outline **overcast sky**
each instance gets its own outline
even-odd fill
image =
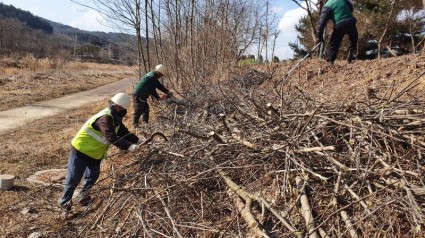
[[[101,24],[102,20],[98,14],[92,10],[85,9],[69,0],[0,0],[5,4],[14,6],[17,8],[28,11],[35,15],[57,22],[84,30],[91,31],[102,31],[109,32],[115,30]],[[282,59],[289,58],[293,54],[288,45],[289,42],[296,42],[296,34],[294,27],[300,18],[306,14],[305,11],[300,8],[290,0],[272,0],[273,10],[279,18],[279,29],[281,32],[276,43],[275,55]]]

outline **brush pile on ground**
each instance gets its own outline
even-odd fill
[[[423,130],[425,102],[423,96],[415,97],[408,95],[422,77],[412,78],[403,88],[384,85],[366,91],[359,89],[357,100],[328,103],[319,100],[300,89],[292,78],[277,78],[271,73],[250,70],[231,75],[230,80],[197,86],[209,88],[208,93],[197,95],[190,92],[185,95],[186,106],[172,104],[159,106],[161,116],[152,126],[158,131],[166,132],[169,140],[152,143],[136,156],[119,167],[111,167],[93,191],[98,199],[80,215],[85,222],[73,221],[57,229],[47,228],[45,233],[54,236],[115,237],[369,237],[374,236],[397,237],[422,237],[425,227],[425,185],[423,179],[425,142]]]

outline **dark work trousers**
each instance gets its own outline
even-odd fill
[[[145,123],[148,123],[149,119],[149,105],[147,101],[138,96],[134,94],[133,95],[133,104],[134,108],[133,121],[133,126],[138,126],[139,118],[140,120],[141,115],[143,115],[143,119]]]
[[[82,189],[79,195],[84,194],[88,194],[90,190],[95,183],[99,177],[101,160],[91,159],[84,155],[78,152],[74,149],[71,149],[69,156],[65,187],[63,196],[59,201],[60,206],[64,206],[71,201],[75,190],[84,175],[84,181]]]
[[[349,40],[349,50],[351,50],[355,51],[357,47],[358,37],[358,32],[356,26],[356,22],[355,20],[353,21],[349,21],[340,23],[335,26],[329,43],[329,47],[326,60],[329,62],[333,62],[336,60],[338,51],[344,36],[348,34]]]

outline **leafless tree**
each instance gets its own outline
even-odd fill
[[[291,0],[295,3],[301,8],[307,11],[307,15],[308,14],[311,27],[311,36],[315,43],[316,39],[316,31],[315,33],[316,25],[318,25],[314,22],[313,17],[313,6],[316,4],[312,1],[314,0]],[[303,4],[301,3],[305,3],[305,7]]]
[[[280,33],[280,31],[278,30],[276,30],[273,35],[272,53],[270,64],[272,64],[273,63],[275,54],[274,55],[275,51],[275,47],[276,41]]]
[[[142,4],[140,0],[91,0],[87,1],[77,0],[70,0],[76,3],[87,8],[92,9],[99,13],[107,19],[108,19],[108,23],[104,23],[121,31],[127,33],[136,34],[136,45],[138,68],[138,74],[140,78],[144,69],[145,72],[148,68],[147,60],[145,58],[144,52],[142,49],[142,40],[143,40],[141,27],[143,16],[143,11]],[[143,69],[141,68],[143,63]]]
[[[379,39],[378,44],[378,57],[380,60],[381,56],[381,50],[382,42],[390,26],[391,20],[392,19],[394,15],[394,11],[397,1],[398,0],[395,0],[391,2],[391,10],[385,25],[385,27],[381,36]]]
[[[95,10],[105,16],[108,21],[120,29],[129,33],[135,33],[137,38],[137,49],[139,61],[139,74],[142,70],[142,63],[145,70],[149,69],[153,63],[161,63],[166,65],[173,74],[174,82],[180,83],[182,78],[195,80],[212,75],[221,74],[227,71],[229,67],[235,64],[240,56],[257,45],[259,47],[268,47],[269,32],[273,32],[276,27],[268,17],[269,2],[250,0],[192,0],[188,1],[180,0],[147,0],[143,3],[139,0],[90,0],[90,5],[80,0],[71,0],[77,3]],[[142,36],[146,36],[144,42]]]
[[[401,19],[402,17],[401,24],[404,26],[409,30],[409,32],[411,43],[411,47],[412,53],[416,53],[416,42],[415,35],[423,29],[425,16],[421,1],[417,0],[409,1],[406,0],[402,2],[403,8],[400,14]]]

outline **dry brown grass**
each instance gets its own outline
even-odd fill
[[[7,63],[0,64],[0,101],[3,101],[0,105],[0,111],[2,111],[42,101],[60,97],[68,94],[91,89],[129,77],[133,77],[136,75],[133,68],[125,66],[92,63],[76,62],[69,62],[59,59],[55,60],[49,59],[36,59],[30,55],[19,61],[16,67],[11,67],[14,61],[9,59]]]

